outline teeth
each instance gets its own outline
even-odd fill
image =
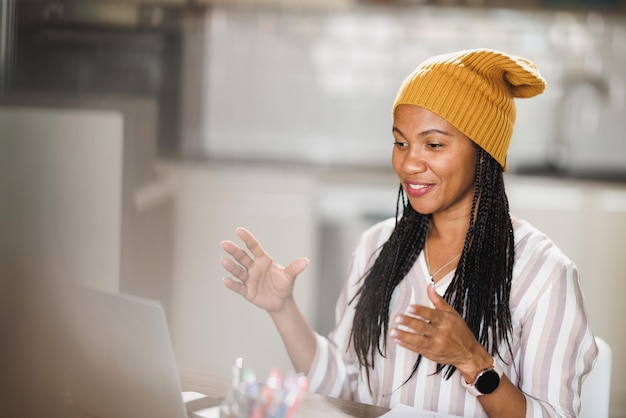
[[[422,189],[427,187],[426,185],[412,184],[407,185],[412,189]]]

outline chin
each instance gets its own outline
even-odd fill
[[[412,202],[409,199],[412,208],[417,212],[423,215],[429,215],[433,214],[436,210],[431,207],[430,207],[423,205],[416,204]]]

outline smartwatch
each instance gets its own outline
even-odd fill
[[[474,382],[470,384],[466,382],[463,376],[461,376],[461,383],[472,396],[479,396],[489,394],[495,391],[499,386],[503,370],[496,361],[494,356],[492,367],[486,369],[479,373]]]

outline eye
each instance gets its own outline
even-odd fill
[[[393,143],[396,148],[404,148],[408,147],[408,143],[405,141],[397,140],[399,141],[394,141],[394,143]]]
[[[428,143],[428,147],[435,149],[443,147],[444,146],[440,143],[436,142],[430,142],[432,143]]]

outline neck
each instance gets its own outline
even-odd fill
[[[467,219],[441,219],[437,222],[433,219],[430,226],[424,249],[424,255],[429,272],[431,281],[436,282],[450,272],[456,268],[463,249],[469,223]]]
[[[431,222],[427,239],[433,245],[436,243],[454,248],[463,247],[469,225],[469,219],[465,218],[451,219],[435,219],[434,216]]]

